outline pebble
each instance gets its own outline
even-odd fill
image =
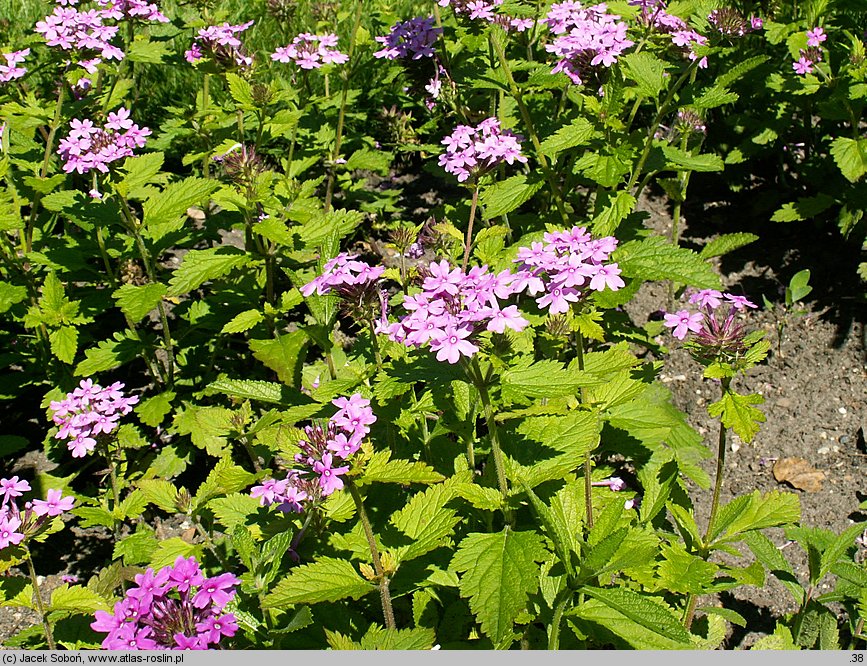
[[[847,413],[847,411],[845,407],[839,407],[837,411],[842,415],[846,415]]]
[[[817,452],[818,453],[822,455],[826,455],[826,454],[830,453],[831,449],[827,446],[822,446],[824,447],[819,448]]]
[[[828,436],[826,432],[822,431],[819,435],[819,438],[823,440],[827,440],[828,438]]]
[[[740,448],[740,445],[736,443],[733,443],[731,446],[731,451],[734,453],[738,452]]]
[[[791,406],[791,400],[787,398],[779,398],[776,403],[778,407],[787,408]]]

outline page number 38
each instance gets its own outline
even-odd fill
[[[854,653],[851,655],[850,662],[853,663],[863,663],[864,661],[864,654],[862,653]]]

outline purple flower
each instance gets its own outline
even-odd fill
[[[443,139],[442,143],[447,146],[446,152],[439,157],[439,163],[447,172],[456,176],[459,182],[477,178],[504,162],[511,164],[516,162],[527,163],[527,158],[521,154],[520,137],[506,130],[501,129],[499,121],[495,118],[488,118],[475,127],[460,125],[448,136]]]
[[[103,7],[103,16],[119,21],[124,20],[137,20],[164,23],[169,23],[168,17],[161,13],[157,4],[143,0],[97,0],[98,4]]]
[[[141,128],[129,120],[129,110],[121,108],[115,113],[109,114],[109,120],[103,128],[97,128],[91,120],[73,119],[70,123],[70,130],[66,138],[61,140],[57,151],[64,160],[63,168],[66,173],[77,172],[82,175],[94,169],[106,174],[109,170],[108,165],[118,160],[134,155],[134,149],[144,147],[147,138],[152,132],[147,128]]]
[[[60,516],[63,512],[71,510],[74,504],[74,499],[71,497],[62,497],[62,491],[58,489],[52,489],[47,491],[46,500],[33,500],[33,513],[37,516],[41,516],[46,515],[51,517]]]
[[[196,39],[185,53],[185,59],[192,64],[208,57],[217,63],[226,66],[235,66],[245,69],[251,67],[253,63],[253,58],[247,54],[241,41],[237,36],[254,24],[253,20],[237,25],[232,25],[226,22],[218,26],[209,26],[198,31]]]
[[[473,333],[469,328],[456,328],[452,325],[447,325],[445,329],[438,332],[437,336],[431,339],[430,346],[431,350],[436,352],[436,358],[440,361],[446,361],[451,364],[455,364],[460,360],[461,356],[471,357],[480,349],[466,339]]]
[[[6,63],[0,65],[0,83],[7,83],[13,80],[22,78],[28,69],[19,66],[31,52],[29,48],[23,50],[0,54],[0,58],[5,59]]]
[[[388,35],[376,37],[376,41],[383,44],[384,48],[374,53],[374,57],[392,60],[409,58],[413,60],[435,56],[434,45],[442,33],[442,29],[435,27],[435,19],[431,17],[426,18],[418,17],[405,21],[396,23],[392,26]]]
[[[738,310],[743,310],[747,308],[756,309],[757,305],[746,298],[747,297],[726,293],[724,296],[725,300]]]
[[[217,645],[225,637],[233,637],[238,628],[234,614],[223,614],[223,609],[234,597],[238,581],[232,573],[225,573],[205,579],[195,558],[178,557],[173,566],[164,567],[157,572],[150,568],[143,574],[137,575],[135,581],[138,586],[128,590],[125,598],[115,604],[113,614],[97,610],[90,628],[107,634],[102,644],[102,648],[111,650],[164,649],[208,649],[212,645]]]
[[[20,518],[0,514],[0,549],[4,549],[10,545],[17,545],[24,540],[25,535],[18,531],[22,524]]]
[[[698,332],[702,329],[703,314],[699,313],[691,313],[686,310],[681,310],[673,314],[666,313],[664,317],[664,326],[674,329],[672,334],[681,341],[685,339],[689,331]]]
[[[721,304],[722,293],[713,289],[704,289],[690,295],[688,302],[691,304],[697,304],[701,308],[707,308],[714,309]]]
[[[801,75],[805,75],[813,72],[813,62],[809,60],[805,57],[801,56],[798,61],[793,63],[793,69],[797,74]]]
[[[617,492],[624,490],[627,486],[625,482],[619,477],[611,477],[602,481],[592,482],[592,485],[598,487],[608,486],[612,491]]]
[[[334,34],[315,35],[310,33],[302,33],[293,39],[292,43],[286,46],[277,48],[271,56],[272,60],[284,63],[293,62],[300,68],[308,70],[319,68],[326,64],[342,64],[348,62],[348,56],[337,50],[338,37]]]
[[[818,47],[827,40],[827,36],[821,27],[816,27],[806,32],[808,46],[814,47]]]
[[[0,501],[0,507],[5,506],[10,498],[20,497],[23,492],[31,490],[30,484],[25,480],[19,480],[19,476],[14,476],[9,479],[0,479],[0,490],[3,494],[2,501]]]

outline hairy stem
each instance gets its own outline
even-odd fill
[[[586,523],[587,530],[592,529],[594,524],[592,500],[592,463],[590,451],[585,453],[583,467]],[[579,370],[584,371],[584,339],[583,334],[579,331],[577,335],[577,358]],[[582,403],[583,401],[583,388],[582,390]]]
[[[396,628],[389,587],[389,581],[384,571],[373,531],[358,489],[351,480],[347,478],[346,485],[354,501],[369,547],[376,575],[379,581],[379,587],[385,623],[387,628],[392,629]]]
[[[374,354],[377,370],[382,371],[383,362],[380,348],[377,334],[375,330],[375,326],[373,321],[369,319],[368,323],[369,333],[371,337],[371,343]]]
[[[32,557],[29,548],[25,546],[29,576],[33,586],[37,609],[40,615],[47,644],[50,650],[57,650],[53,635],[53,629],[47,614],[41,594],[37,575],[33,564]]]
[[[473,236],[473,226],[478,204],[479,192],[479,186],[477,182],[473,189],[472,199],[468,225],[466,234],[465,247],[462,265],[462,270],[466,271],[469,259]]]
[[[551,624],[547,650],[559,650],[560,629],[562,622],[562,618],[569,600],[569,595],[561,592],[555,601],[554,613]]]

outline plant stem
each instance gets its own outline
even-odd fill
[[[127,227],[134,236],[140,255],[145,266],[146,273],[150,282],[154,284],[158,282],[154,263],[151,255],[140,232],[140,224],[133,214],[125,197],[120,197],[120,199],[127,223]],[[174,348],[167,315],[164,303],[161,299],[157,305],[159,313],[167,358],[168,386],[174,385]]]
[[[541,143],[531,116],[523,100],[523,96],[514,79],[505,52],[504,46],[498,37],[505,34],[501,30],[497,32],[497,37],[493,36],[495,28],[491,33],[490,40],[498,56],[501,68],[505,76],[512,95],[516,102],[536,153],[536,157],[547,181],[559,213],[564,223],[568,223],[568,218],[563,200],[563,196],[557,184],[552,170],[541,148]]]
[[[348,70],[343,72],[343,81],[334,148],[331,161],[331,166],[329,170],[324,203],[324,212],[328,213],[331,208],[335,177],[335,164],[340,155],[343,135],[346,108],[349,89],[350,74]],[[357,34],[361,21],[363,5],[363,0],[358,0],[356,4],[356,10],[348,51],[349,62],[353,62]]]
[[[207,113],[209,102],[210,73],[204,73],[202,95],[201,122],[200,127],[204,130],[207,118]],[[207,149],[202,159],[202,167],[203,177],[208,178],[209,176],[209,157]]]
[[[473,236],[473,226],[478,204],[479,192],[479,187],[478,183],[475,183],[473,190],[471,206],[465,242],[465,248],[462,266],[462,270],[466,271],[469,259]]]
[[[562,590],[555,601],[554,613],[551,624],[547,650],[559,650],[560,627],[562,622],[562,618],[569,598]]]
[[[371,338],[371,344],[373,349],[377,370],[382,371],[383,362],[379,345],[377,334],[375,330],[375,326],[373,321],[369,319],[368,323],[369,331]]]
[[[387,628],[392,629],[396,628],[389,587],[388,578],[384,571],[373,531],[358,489],[351,480],[347,478],[346,485],[354,501],[368,543],[376,574],[379,581],[379,587],[385,623]]]
[[[32,560],[32,556],[30,552],[29,547],[25,546],[29,574],[31,582],[33,586],[38,611],[41,617],[45,637],[50,650],[57,650],[53,635],[53,630],[42,599],[37,576]]]
[[[592,501],[592,462],[589,450],[585,455],[583,466],[586,524],[587,530],[592,529],[594,523]],[[577,335],[577,356],[578,366],[580,371],[584,371],[584,339],[583,334],[579,331]],[[583,401],[583,388],[582,390],[582,403]]]

